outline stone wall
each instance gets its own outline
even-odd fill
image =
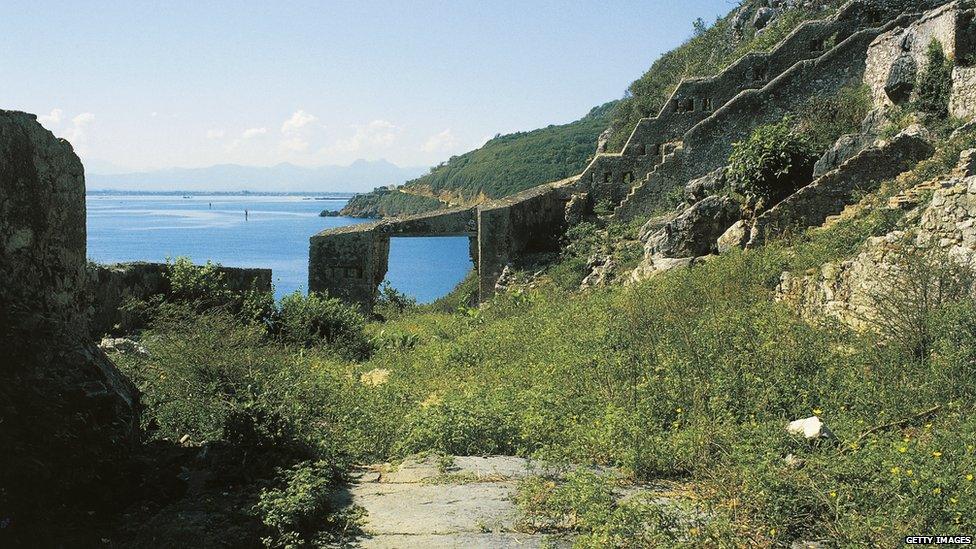
[[[785,199],[756,218],[752,224],[748,247],[754,247],[762,244],[768,239],[791,230],[799,230],[822,224],[828,216],[838,214],[848,205],[857,201],[857,194],[874,191],[883,181],[891,179],[914,166],[917,162],[930,156],[934,151],[931,138],[921,126],[913,126],[890,140],[865,149],[841,165]]]
[[[913,96],[915,80],[925,69],[928,63],[926,54],[929,44],[934,40],[940,41],[946,56],[959,62],[971,56],[970,39],[966,36],[971,33],[972,10],[961,10],[957,1],[928,12],[912,24],[891,30],[879,36],[868,48],[864,81],[870,88],[876,109],[908,102]],[[960,79],[961,88],[954,91],[954,95],[971,96],[971,86]],[[964,111],[960,97],[957,108],[960,112]]]
[[[528,254],[544,251],[556,251],[565,228],[565,209],[574,188],[575,179],[539,186],[508,197],[469,208],[459,208],[332,229],[319,233],[310,239],[309,266],[309,292],[325,292],[357,304],[368,312],[374,304],[377,288],[387,274],[390,237],[429,236],[469,236],[471,258],[479,273],[481,298],[486,299],[494,293],[494,286],[505,266]]]
[[[431,236],[468,236],[472,238],[470,253],[473,261],[477,264],[477,256],[473,237],[476,233],[476,212],[474,207],[450,209],[400,218],[395,218],[323,231],[310,239],[309,263],[309,292],[325,292],[349,302],[358,304],[365,310],[371,310],[379,285],[387,274],[390,237]]]
[[[93,511],[116,503],[117,494],[124,489],[120,468],[139,438],[138,392],[90,340],[86,268],[85,187],[83,166],[68,142],[57,138],[37,123],[35,115],[0,110],[0,312],[0,346],[4,353],[0,365],[0,449],[0,515],[11,522],[0,534],[31,539],[30,528],[43,528],[43,521],[72,512]]]
[[[687,132],[737,96],[741,91],[761,88],[801,61],[816,58],[860,30],[876,27],[898,16],[901,6],[891,2],[863,0],[856,0],[845,4],[832,18],[803,23],[769,52],[756,52],[747,54],[714,77],[683,80],[656,117],[642,119],[636,126],[620,154],[599,154],[582,173],[580,179],[587,185],[595,201],[609,201],[615,205],[621,202],[634,185],[639,184],[662,159]],[[933,0],[921,0],[918,5],[931,4]]]
[[[683,186],[687,183],[725,165],[734,143],[745,139],[756,126],[776,122],[807,100],[836,93],[843,88],[861,83],[864,74],[867,49],[877,36],[891,29],[911,22],[915,16],[904,15],[880,28],[862,30],[852,35],[819,58],[799,62],[760,89],[743,91],[732,100],[687,132],[684,137],[684,147],[678,150],[672,159],[659,165],[617,212],[615,216],[625,219],[647,213],[657,206],[662,198],[677,185]]]
[[[479,299],[484,302],[495,293],[495,286],[506,265],[515,263],[521,258],[530,254],[559,251],[560,240],[566,229],[565,214],[573,187],[566,184],[550,184],[534,188],[503,199],[485,204],[478,208],[478,235]]]
[[[90,315],[90,330],[96,339],[106,334],[125,335],[138,325],[139,318],[122,310],[122,306],[129,300],[145,300],[155,295],[166,295],[171,290],[166,275],[167,265],[163,263],[132,262],[107,265],[89,265],[88,273],[92,304]],[[218,269],[230,290],[237,292],[254,288],[261,291],[272,291],[272,271],[268,269],[220,267]]]
[[[833,318],[856,329],[863,329],[871,326],[876,317],[874,299],[885,290],[885,284],[900,267],[900,257],[909,252],[936,250],[972,271],[976,270],[976,183],[971,167],[959,170],[960,175],[922,185],[936,187],[929,203],[909,212],[903,227],[886,235],[869,239],[855,256],[847,260],[826,263],[814,273],[798,275],[783,272],[776,294],[777,299],[793,306],[805,317],[811,320]],[[968,153],[967,158],[976,157],[976,150]]]

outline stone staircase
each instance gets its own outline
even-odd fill
[[[922,200],[924,196],[942,188],[951,183],[943,180],[935,179],[920,184],[914,187],[905,190],[889,199],[887,205],[889,209],[900,209],[907,210],[918,206]]]
[[[860,203],[846,205],[841,212],[837,214],[827,216],[820,228],[825,229],[830,227],[841,221],[855,217],[857,213],[861,211],[863,207]]]
[[[630,189],[628,193],[620,203],[614,208],[613,217],[619,217],[618,213],[625,210],[634,198],[650,181],[653,176],[673,159],[683,148],[683,144],[679,142],[667,144],[667,151],[663,156],[661,162],[657,163],[645,177],[637,181]]]
[[[819,56],[801,61],[768,82],[762,88],[743,90],[683,135],[680,143],[690,145],[689,150],[705,149],[707,154],[714,149],[697,142],[715,133],[715,127],[737,110],[749,110],[751,104],[763,102],[765,96],[781,87],[788,86],[804,78],[804,74],[815,67],[820,71],[825,66],[847,57],[850,50],[860,47],[866,48],[869,41],[892,28],[905,25],[921,16],[919,12],[904,13],[895,19],[880,22],[877,26],[863,28],[825,51]],[[614,210],[614,219],[626,219],[642,213],[640,205],[647,197],[650,187],[661,184],[661,179],[689,180],[702,175],[689,168],[701,167],[707,172],[719,166],[708,165],[698,152],[692,157],[681,159],[680,147],[668,155],[633,186],[625,197]]]

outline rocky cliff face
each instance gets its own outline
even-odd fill
[[[9,521],[0,535],[0,545],[11,536],[39,540],[31,530],[58,515],[94,511],[114,501],[120,464],[138,438],[138,392],[91,341],[88,319],[89,306],[86,272],[85,190],[83,166],[69,144],[44,129],[31,114],[0,110],[0,312],[0,345],[4,356],[0,363],[0,449],[0,517]]]
[[[883,236],[868,239],[856,256],[842,262],[828,262],[815,272],[799,275],[784,272],[777,288],[777,299],[793,305],[804,316],[811,319],[831,317],[857,329],[864,329],[879,321],[876,301],[905,267],[907,255],[928,254],[934,258],[946,258],[971,272],[976,271],[976,180],[970,161],[976,155],[976,151],[967,151],[953,177],[925,183],[923,191],[934,191],[930,202],[909,212],[902,227]]]

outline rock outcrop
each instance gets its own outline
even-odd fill
[[[748,248],[763,244],[769,238],[786,232],[820,225],[828,216],[840,213],[846,205],[856,202],[858,193],[874,191],[880,183],[909,169],[917,162],[931,155],[934,150],[931,138],[923,127],[912,126],[899,134],[890,141],[865,149],[836,169],[821,177],[757,217],[752,224]]]
[[[783,273],[777,289],[777,299],[790,304],[808,319],[833,318],[857,329],[866,329],[877,321],[876,298],[886,292],[884,285],[902,266],[904,255],[914,252],[939,253],[972,271],[976,270],[976,178],[963,169],[964,177],[954,177],[924,185],[937,187],[929,204],[907,214],[913,222],[905,227],[882,236],[869,238],[855,257],[843,261],[825,263],[816,272],[801,274]],[[963,161],[968,163],[969,155],[963,155]]]
[[[85,192],[83,166],[69,144],[44,129],[31,114],[0,110],[0,281],[0,346],[3,350],[0,390],[0,514],[9,521],[5,534],[41,541],[30,530],[55,517],[61,520],[64,514],[92,512],[117,502],[121,465],[138,439],[138,392],[91,340],[89,328],[86,265]]]

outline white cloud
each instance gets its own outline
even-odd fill
[[[250,128],[245,130],[242,134],[242,139],[250,139],[262,135],[266,134],[268,131],[266,127],[261,127],[257,128]]]
[[[62,132],[62,137],[69,141],[79,154],[83,154],[86,149],[86,144],[88,133],[88,127],[95,121],[95,115],[89,112],[85,112],[77,115],[71,119],[71,125]]]
[[[339,152],[357,152],[367,148],[380,148],[390,146],[398,137],[402,129],[388,121],[379,119],[372,121],[365,125],[355,125],[351,127],[355,130],[351,137],[337,141],[332,150]]]
[[[243,131],[240,137],[235,139],[224,148],[229,152],[231,152],[235,150],[245,142],[254,138],[268,133],[268,129],[264,127],[247,128]]]
[[[281,146],[285,149],[289,151],[298,152],[303,152],[307,151],[309,147],[309,143],[301,137],[295,137],[282,141]]]
[[[37,118],[40,123],[45,126],[56,126],[60,124],[63,118],[63,113],[62,109],[58,108],[54,108],[48,115],[42,115]]]
[[[209,129],[206,133],[206,137],[213,140],[220,139],[224,137],[226,132],[222,129]]]
[[[457,140],[450,129],[445,129],[445,130],[432,136],[421,146],[421,150],[428,152],[447,152],[453,149],[457,146]]]
[[[72,146],[79,155],[83,155],[86,151],[86,144],[89,127],[95,120],[95,114],[88,112],[83,112],[67,120],[62,108],[54,108],[49,114],[37,116],[37,120],[43,125],[54,132],[57,136],[70,142]]]
[[[301,109],[299,109],[287,120],[282,124],[281,133],[285,134],[296,133],[304,127],[318,120],[317,117]]]

